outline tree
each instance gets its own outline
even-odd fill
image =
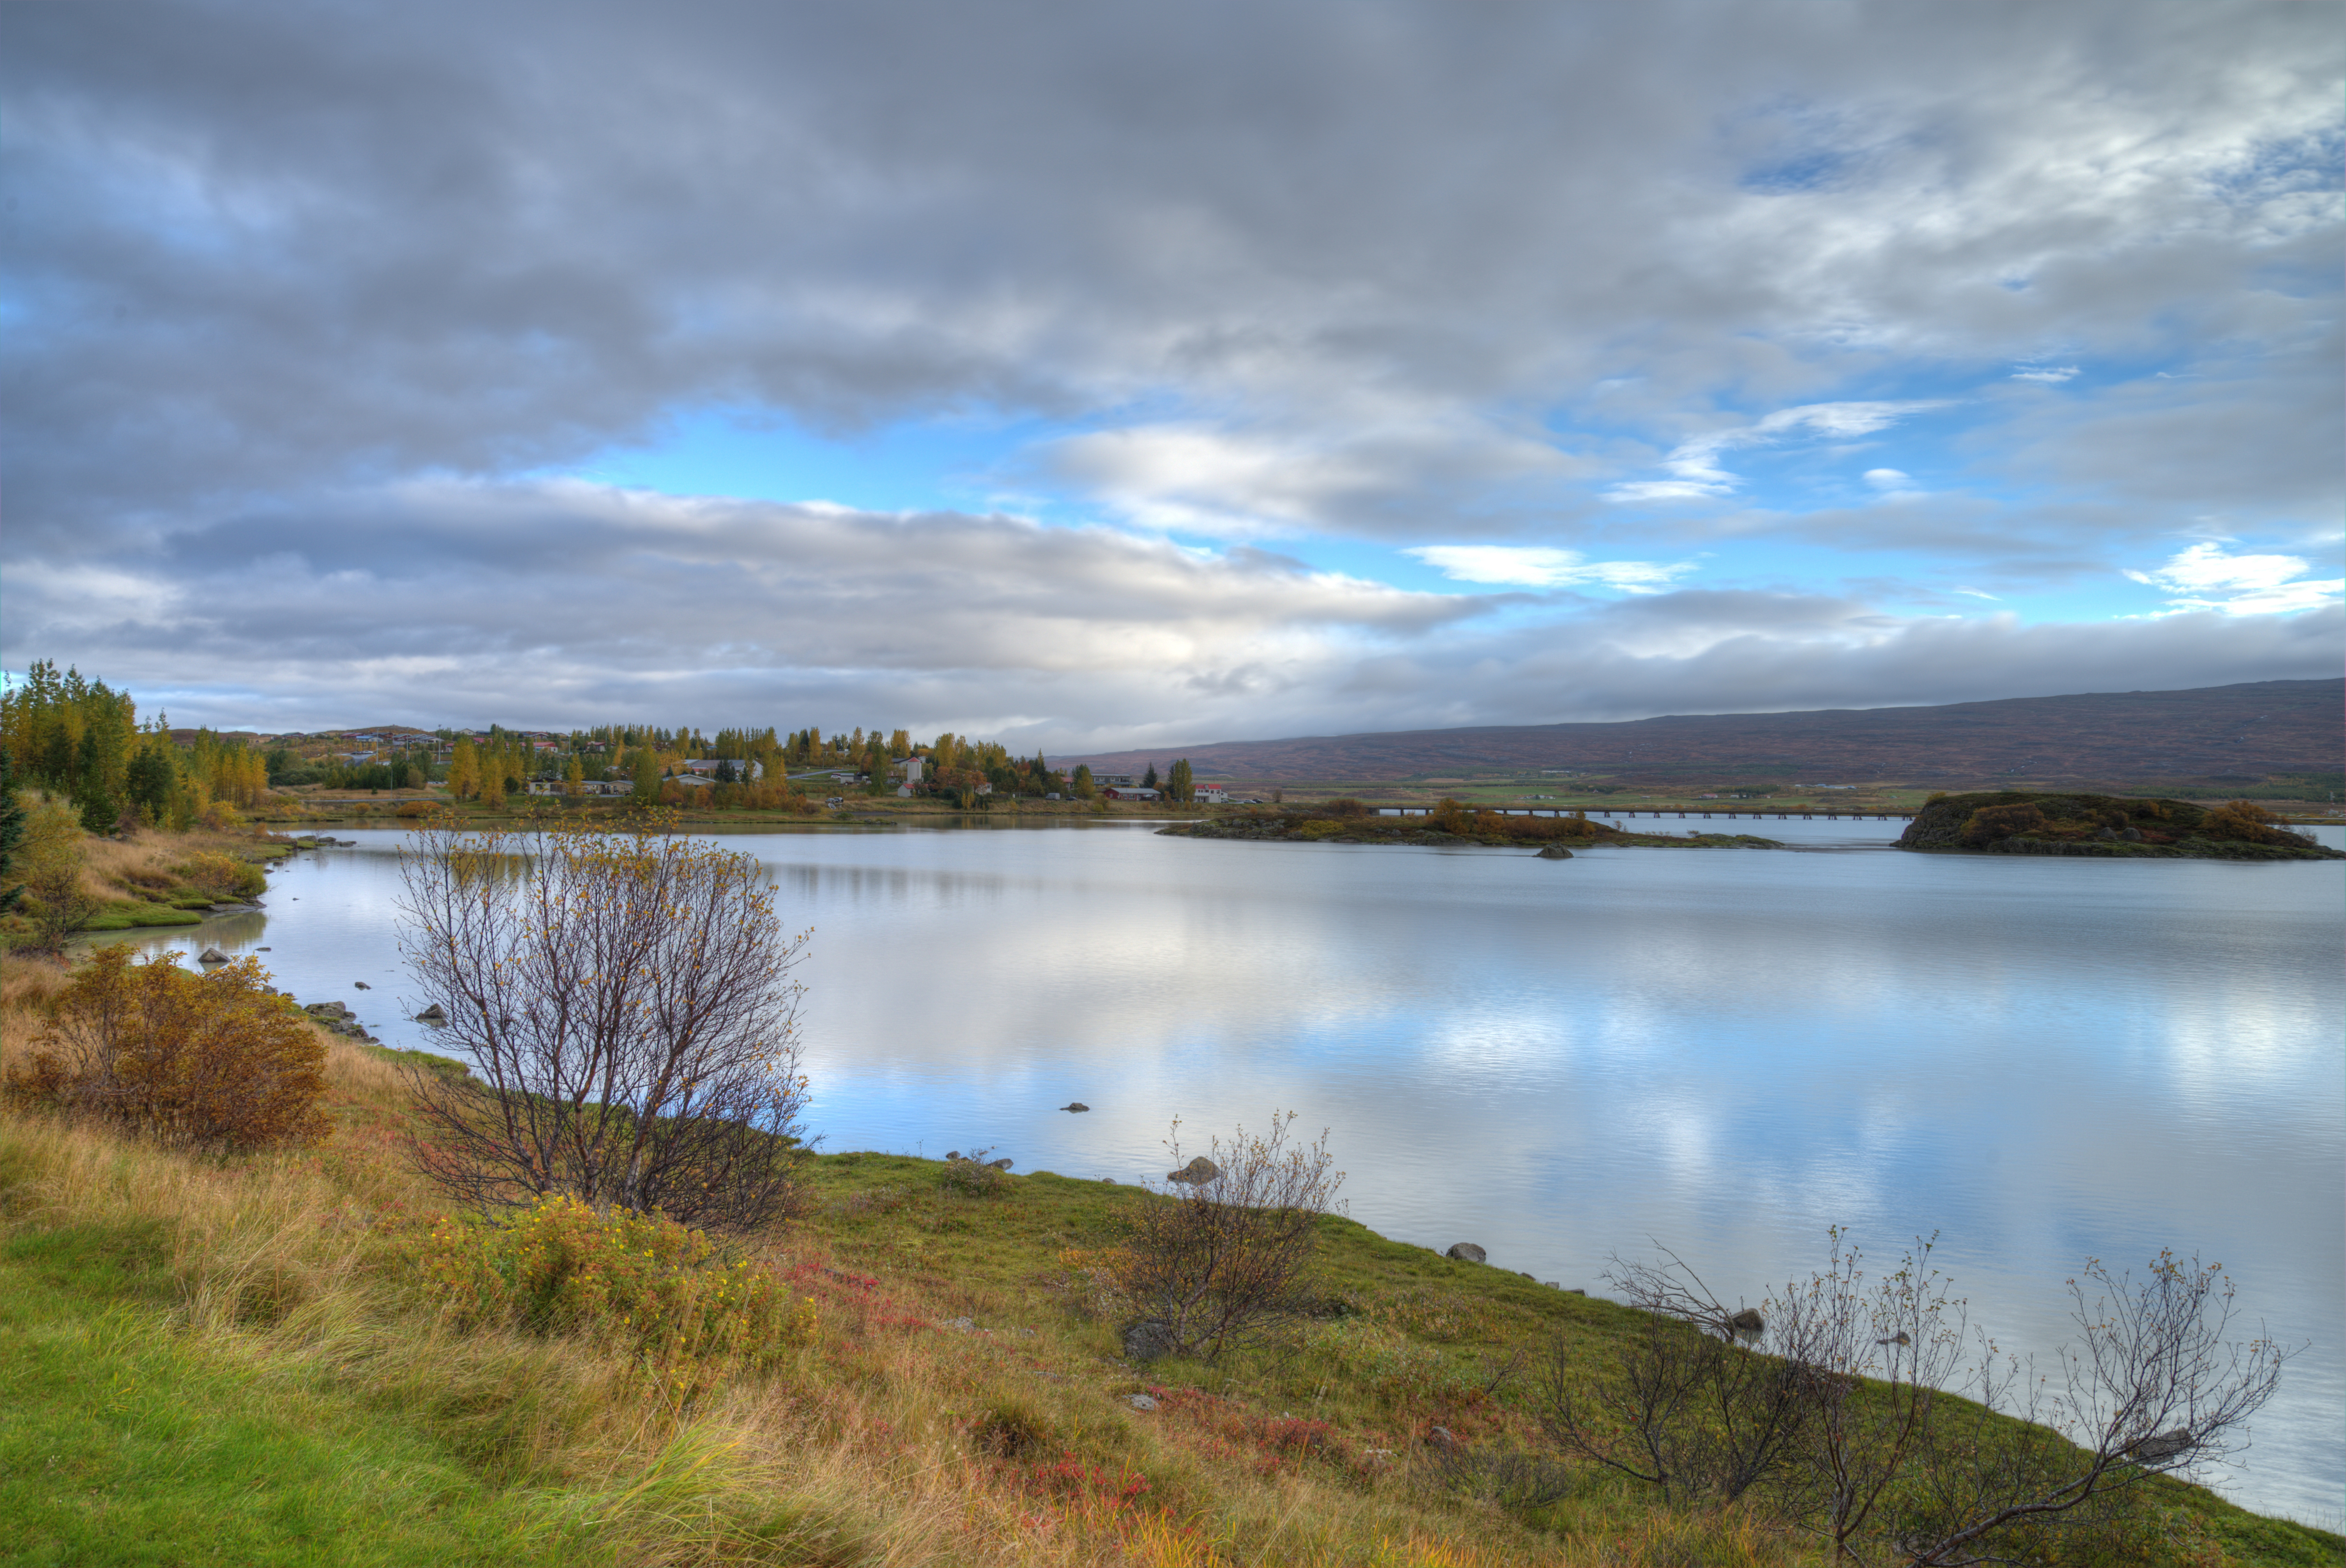
[[[158,730],[144,737],[130,761],[127,774],[126,793],[130,803],[138,809],[143,820],[155,824],[167,823],[172,817],[173,799],[179,784],[173,747],[168,735]]]
[[[52,799],[35,809],[27,819],[15,861],[26,891],[31,895],[36,947],[50,952],[61,952],[66,937],[87,925],[98,908],[98,901],[85,891],[81,880],[87,858],[84,831],[72,810]]]
[[[21,882],[11,885],[7,880],[16,868],[19,848],[25,836],[26,814],[18,801],[13,750],[5,741],[0,741],[0,914],[15,911],[26,889]]]
[[[1078,764],[1071,781],[1071,791],[1077,799],[1091,799],[1097,795],[1097,787],[1092,772],[1087,764]]]
[[[1178,759],[1172,764],[1168,779],[1168,793],[1172,799],[1186,803],[1194,799],[1195,790],[1191,764],[1186,759]]]
[[[450,1191],[478,1201],[511,1203],[566,1192],[591,1204],[663,1212],[683,1222],[751,1229],[788,1212],[806,1081],[799,1070],[794,969],[806,938],[783,935],[755,859],[663,832],[650,820],[617,835],[558,825],[536,833],[461,832],[445,820],[423,830],[403,857],[402,951],[417,983],[448,1019],[442,1036],[473,1058],[480,1084],[416,1076],[423,1168]]]
[[[647,746],[637,750],[631,759],[632,798],[637,804],[644,806],[657,805],[658,799],[662,771],[658,753]]]
[[[332,1125],[321,1109],[325,1044],[287,1002],[274,995],[257,960],[247,958],[199,977],[178,966],[176,953],[158,953],[138,963],[126,946],[102,946],[74,972],[24,1064],[8,1071],[0,1089],[11,1102],[92,1116],[120,1129],[177,1145],[230,1151],[318,1141]]]
[[[478,793],[482,777],[478,753],[469,739],[461,738],[455,742],[447,773],[446,781],[451,797],[456,799],[469,799]]]
[[[1154,789],[1158,786],[1159,779],[1153,761],[1148,764],[1141,783],[1142,788]]]
[[[1316,1249],[1319,1217],[1331,1210],[1343,1173],[1333,1170],[1324,1135],[1316,1144],[1288,1144],[1294,1115],[1273,1114],[1268,1135],[1250,1137],[1240,1127],[1227,1143],[1216,1137],[1206,1155],[1182,1165],[1177,1120],[1166,1145],[1176,1163],[1165,1197],[1145,1200],[1126,1214],[1117,1283],[1145,1315],[1139,1327],[1166,1352],[1217,1358],[1226,1350],[1277,1334],[1306,1315],[1313,1300],[1307,1275]]]

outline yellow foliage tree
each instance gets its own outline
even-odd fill
[[[472,799],[480,789],[482,775],[478,753],[468,739],[459,739],[455,744],[446,779],[450,794],[457,799]]]

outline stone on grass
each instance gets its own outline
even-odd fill
[[[1739,1334],[1755,1335],[1764,1331],[1765,1320],[1756,1308],[1745,1308],[1731,1316],[1728,1320],[1729,1328]]]
[[[1159,1401],[1146,1393],[1135,1393],[1126,1396],[1125,1402],[1131,1408],[1139,1411],[1152,1411],[1159,1409]]]
[[[1177,1347],[1171,1326],[1159,1319],[1142,1319],[1126,1327],[1121,1336],[1124,1353],[1128,1359],[1142,1362],[1152,1361],[1172,1353]]]
[[[1479,1245],[1469,1242],[1460,1242],[1448,1248],[1444,1256],[1450,1259],[1478,1264],[1485,1263],[1487,1259],[1485,1249]]]
[[[1220,1177],[1223,1173],[1220,1168],[1204,1156],[1195,1157],[1180,1169],[1168,1173],[1167,1181],[1190,1185],[1204,1185]]]

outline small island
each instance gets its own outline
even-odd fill
[[[2346,854],[2290,830],[2272,812],[2244,799],[2211,807],[2173,799],[2137,799],[2084,793],[2001,791],[1935,796],[1928,801],[1894,844],[1897,849],[1931,852],[2251,860],[2341,860]]]
[[[1423,814],[1386,816],[1356,799],[1338,799],[1223,815],[1159,830],[1160,835],[1223,840],[1431,846],[1476,845],[1537,849],[1545,858],[1569,859],[1574,849],[1598,846],[1780,849],[1780,842],[1752,835],[1635,833],[1579,815],[1532,816],[1474,808],[1448,799]]]

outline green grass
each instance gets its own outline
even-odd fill
[[[540,1505],[526,1497],[492,1491],[439,1442],[397,1418],[204,1347],[173,1327],[160,1237],[155,1231],[86,1228],[18,1234],[0,1248],[0,1558],[29,1565],[282,1565],[528,1563],[589,1560],[528,1543],[544,1537]]]
[[[139,901],[124,900],[109,903],[82,929],[89,931],[115,931],[152,927],[169,927],[200,924],[204,915],[190,910]]]
[[[1299,1354],[1232,1356],[1218,1366],[1171,1359],[1107,1378],[1117,1390],[1180,1387],[1236,1400],[1262,1412],[1327,1419],[1364,1444],[1401,1441],[1430,1420],[1504,1444],[1529,1436],[1535,1357],[1560,1333],[1586,1370],[1604,1367],[1642,1327],[1642,1315],[1607,1299],[1574,1293],[1597,1281],[1564,1279],[1559,1289],[1499,1267],[1459,1262],[1332,1215],[1322,1219],[1316,1279],[1323,1313],[1304,1329]],[[996,1332],[1052,1321],[1076,1351],[1110,1361],[1120,1352],[1113,1317],[1084,1325],[1080,1288],[1070,1288],[1067,1258],[1114,1243],[1119,1209],[1153,1199],[1137,1186],[1037,1173],[1012,1178],[994,1196],[967,1196],[944,1181],[941,1162],[880,1153],[847,1153],[810,1159],[806,1183],[818,1208],[807,1224],[825,1235],[840,1262],[886,1278],[916,1281]],[[2157,1508],[2220,1544],[2231,1563],[2285,1568],[2346,1563],[2346,1536],[2247,1512],[2201,1487],[2163,1479],[2151,1484]],[[1652,1499],[1612,1476],[1586,1474],[1562,1507],[1518,1511],[1524,1522],[1546,1529],[1622,1525],[1651,1511]]]

